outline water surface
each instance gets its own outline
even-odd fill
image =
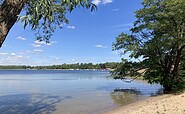
[[[160,91],[161,87],[160,85],[150,85],[145,82],[141,81],[134,81],[131,83],[127,83],[123,81],[119,80],[115,80],[106,77],[110,75],[108,71],[84,71],[80,70],[76,71],[66,70],[0,70],[0,110],[1,114],[96,114],[116,108],[127,104],[147,97],[152,95],[156,95]]]

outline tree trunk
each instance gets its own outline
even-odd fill
[[[8,34],[10,30],[17,20],[18,16],[19,15],[27,0],[4,0],[4,1],[0,8],[0,47],[1,47],[6,38],[6,37]]]
[[[179,67],[180,63],[182,54],[182,52],[185,47],[185,45],[183,45],[177,52],[176,58],[174,66],[173,73],[172,71],[173,76],[177,82],[178,76]]]

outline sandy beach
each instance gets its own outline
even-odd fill
[[[185,92],[177,95],[171,94],[167,94],[153,97],[143,100],[127,105],[111,111],[104,113],[105,114],[185,114]]]

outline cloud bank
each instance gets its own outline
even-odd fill
[[[92,3],[96,5],[102,4],[106,4],[114,2],[111,0],[92,0]]]

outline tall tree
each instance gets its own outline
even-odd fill
[[[137,11],[136,12],[136,16],[137,20],[134,22],[134,26],[131,30],[131,34],[122,33],[116,38],[116,42],[112,44],[114,50],[124,50],[124,54],[129,52],[131,58],[141,58],[139,62],[125,61],[123,65],[116,70],[116,73],[122,76],[128,75],[137,76],[142,76],[150,83],[160,83],[167,90],[171,90],[178,89],[184,85],[185,77],[184,73],[185,68],[184,64],[185,54],[185,0],[145,0],[142,2],[143,8]],[[137,72],[142,69],[143,72]]]
[[[49,41],[49,39],[57,26],[61,28],[62,28],[62,24],[67,23],[68,23],[68,19],[65,17],[65,13],[73,11],[76,7],[84,7],[92,10],[96,9],[95,5],[90,2],[92,1],[88,0],[2,0],[0,3],[0,47],[1,47],[8,34],[10,30],[17,20],[19,20],[24,23],[24,28],[28,26],[27,25],[31,26],[31,29],[36,31],[36,35],[38,40],[44,40],[47,44]]]

